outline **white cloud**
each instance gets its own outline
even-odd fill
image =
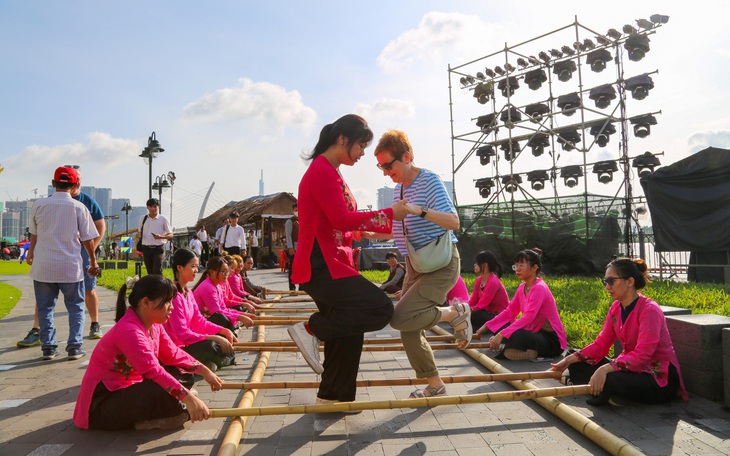
[[[499,37],[504,35],[504,27],[486,24],[477,16],[458,13],[430,12],[424,15],[417,28],[406,31],[389,43],[378,56],[377,63],[386,72],[394,72],[408,67],[417,62],[433,63],[442,66],[447,59],[454,61],[467,58],[471,58],[483,52],[485,48],[490,49],[500,42]]]
[[[687,141],[693,151],[698,151],[710,146],[719,148],[730,149],[730,130],[709,130],[711,131],[698,132],[691,135]]]
[[[210,94],[206,94],[197,100],[185,106],[183,110],[183,120],[200,123],[243,122],[253,121],[256,128],[280,132],[287,128],[300,128],[305,132],[309,132],[315,123],[317,116],[315,110],[305,105],[299,92],[295,90],[289,91],[282,87],[271,83],[263,82],[254,82],[247,78],[240,78],[240,86],[220,89]]]
[[[413,104],[409,101],[405,100],[388,98],[383,98],[376,101],[372,104],[361,103],[356,106],[354,111],[368,120],[383,119],[389,119],[407,117],[413,117],[415,110]]]

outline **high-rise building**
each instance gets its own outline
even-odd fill
[[[382,187],[377,190],[377,210],[388,208],[393,205],[393,196],[394,188],[386,187]]]
[[[8,234],[7,236],[14,237],[21,239],[25,237],[25,227],[29,226],[30,215],[34,200],[26,200],[24,201],[7,201],[5,204],[7,212],[16,213],[18,214],[17,221],[13,216],[10,220],[14,227],[8,228],[12,234]],[[3,225],[3,236],[5,236],[6,229]]]
[[[264,194],[264,184],[263,173],[263,169],[261,169],[261,176],[259,182],[259,196],[263,196]]]
[[[15,239],[16,242],[22,239],[24,236],[21,235],[22,231],[20,227],[20,213],[7,211],[0,214],[0,222],[2,225],[2,238],[10,238]]]

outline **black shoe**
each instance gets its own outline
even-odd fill
[[[593,396],[586,400],[586,404],[593,406],[601,406],[605,405],[609,403],[609,398],[605,397],[601,395],[602,396]]]

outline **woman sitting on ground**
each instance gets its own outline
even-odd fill
[[[241,272],[243,268],[243,258],[239,255],[232,255],[231,257],[233,261],[228,263],[231,273],[228,277],[228,287],[232,295],[240,299],[242,299],[252,304],[258,310],[258,305],[263,303],[263,300],[245,291],[243,279],[241,275]]]
[[[656,302],[638,293],[646,284],[647,265],[644,261],[622,258],[614,260],[608,265],[603,283],[614,302],[610,307],[601,332],[595,341],[583,349],[571,354],[552,366],[553,371],[569,370],[569,382],[573,384],[588,384],[594,397],[587,400],[588,404],[598,406],[606,404],[621,405],[626,399],[647,403],[662,403],[679,396],[685,401],[689,398],[683,383],[678,360],[675,353],[662,310]],[[622,352],[614,359],[605,358],[617,337],[622,345]]]
[[[481,251],[475,256],[474,272],[479,275],[475,281],[469,303],[472,310],[471,319],[473,328],[478,328],[475,335],[479,337],[487,330],[485,324],[506,308],[509,303],[509,298],[506,290],[500,279],[503,273],[503,268],[494,254],[490,251]]]
[[[540,357],[554,357],[560,355],[568,347],[564,328],[560,319],[554,298],[546,283],[538,276],[542,267],[539,250],[523,250],[517,254],[513,268],[518,278],[524,282],[518,286],[513,298],[507,308],[486,324],[487,329],[496,335],[489,340],[491,350],[499,351],[497,358],[505,357],[512,360],[533,359]]]
[[[171,339],[174,343],[214,372],[218,369],[235,363],[233,344],[237,339],[230,330],[207,320],[201,314],[192,291],[188,290],[187,284],[193,281],[198,271],[198,258],[196,253],[186,247],[176,250],[172,260],[172,266],[176,287],[178,292],[172,302],[173,306],[172,312],[164,327]]]
[[[235,331],[235,324],[240,323],[247,327],[253,326],[253,320],[242,312],[227,307],[224,292],[220,285],[227,281],[227,277],[230,272],[228,266],[220,256],[214,256],[209,259],[205,273],[193,288],[193,292],[197,303],[202,314],[210,321],[232,331]]]
[[[253,314],[257,308],[259,307],[252,302],[234,293],[230,285],[230,278],[236,275],[234,271],[235,271],[237,264],[232,255],[226,255],[222,257],[224,262],[228,265],[229,274],[224,282],[220,284],[224,294],[224,299],[227,307],[244,312],[251,313]]]
[[[243,261],[243,264],[240,275],[241,275],[243,281],[244,291],[251,295],[260,296],[263,290],[263,287],[253,284],[247,275],[247,272],[253,269],[254,263],[254,259],[250,256],[246,255],[242,257]]]
[[[171,301],[178,291],[172,281],[160,275],[147,275],[135,283],[131,278],[119,291],[116,310],[116,324],[107,332],[94,349],[84,376],[75,408],[73,420],[78,427],[85,429],[120,430],[134,428],[141,430],[158,428],[163,429],[173,429],[182,426],[189,418],[192,422],[210,418],[208,407],[190,391],[192,381],[181,384],[179,378],[184,378],[180,371],[201,374],[215,392],[222,388],[222,380],[201,363],[173,344],[161,325],[167,321],[172,309]],[[128,288],[133,288],[129,298],[130,307],[126,307],[126,293]],[[180,374],[178,379],[174,374]]]
[[[398,262],[398,258],[395,252],[388,252],[385,256],[386,261],[389,266],[389,275],[385,283],[380,285],[380,289],[387,293],[393,294],[401,291],[405,275],[405,267]]]

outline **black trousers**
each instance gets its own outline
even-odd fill
[[[388,324],[393,314],[393,305],[391,300],[375,285],[360,275],[339,279],[332,279],[323,259],[319,265],[315,258],[318,253],[312,252],[314,261],[311,280],[300,287],[314,299],[319,311],[310,317],[309,326],[311,330],[320,340],[324,341],[324,371],[317,396],[324,399],[343,401],[354,401],[356,393],[356,383],[365,332],[380,330]]]
[[[613,396],[617,396],[629,399],[633,401],[650,404],[663,403],[675,398],[680,384],[678,373],[674,365],[670,364],[667,385],[663,387],[659,386],[652,375],[643,372],[617,371],[607,374],[605,384],[598,400],[605,403]],[[591,377],[598,368],[610,361],[605,358],[593,365],[586,362],[580,362],[572,364],[568,368],[571,382],[575,385],[581,385],[588,384]]]
[[[230,331],[235,332],[235,326],[231,322],[229,318],[224,315],[217,312],[207,318],[211,322],[218,325],[230,330]]]
[[[241,255],[242,250],[241,249],[240,247],[236,246],[230,246],[232,247],[227,247],[223,250],[226,250],[228,253],[228,255]]]
[[[536,350],[539,357],[554,357],[562,354],[563,350],[560,346],[559,338],[555,332],[542,330],[536,332],[520,329],[513,333],[509,339],[503,338],[505,349],[510,348],[520,350]],[[496,357],[503,358],[502,352]]]
[[[180,402],[168,393],[163,387],[151,380],[145,378],[142,382],[114,391],[110,391],[104,386],[103,382],[99,382],[93,393],[89,414],[89,428],[114,431],[133,428],[135,422],[152,419],[176,416],[184,411]],[[182,374],[176,367],[164,366],[166,371],[179,380],[182,385],[189,389],[193,387],[193,376],[189,374]]]
[[[479,309],[481,310],[472,311],[470,319],[471,319],[472,326],[475,331],[480,328],[486,323],[494,318],[496,314],[491,313],[483,309]]]
[[[205,266],[206,265],[209,258],[209,246],[207,241],[202,243],[202,249],[200,261],[201,266]]]
[[[164,249],[160,246],[152,247],[146,246],[143,252],[143,258],[146,270],[148,275],[153,274],[162,275],[162,266],[165,254]]]
[[[291,278],[292,274],[293,267],[295,254],[290,255],[287,248],[287,250],[285,250],[285,254],[287,258],[288,263],[287,268],[289,288],[290,292],[296,290],[296,285],[293,283]]]
[[[211,362],[215,364],[219,368],[235,364],[235,359],[234,354],[227,354],[222,351],[220,344],[211,340],[203,340],[183,348],[184,351],[200,362],[204,364]]]

